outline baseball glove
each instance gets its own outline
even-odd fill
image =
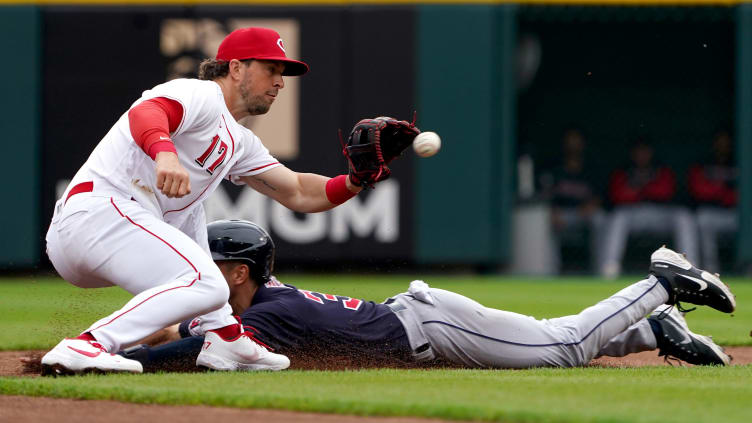
[[[402,153],[407,147],[411,145],[414,139],[420,132],[413,122],[401,121],[388,117],[378,117],[373,119],[363,119],[355,125],[349,135],[347,144],[343,146],[343,154],[348,159],[350,180],[354,185],[372,188],[375,183],[387,179],[391,173],[388,164]]]

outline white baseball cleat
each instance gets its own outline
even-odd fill
[[[736,304],[735,297],[728,287],[720,280],[719,276],[695,267],[682,255],[664,246],[654,252],[651,256],[651,263],[649,272],[655,276],[664,278],[670,285],[668,304],[674,304],[680,301],[687,302],[697,305],[707,305],[717,310],[727,313],[734,312]]]
[[[214,331],[210,330],[206,332],[204,343],[196,361],[196,365],[216,370],[232,371],[283,370],[290,366],[289,357],[271,352],[254,341],[244,332],[232,340],[224,340]]]
[[[143,368],[140,362],[128,359],[118,355],[108,353],[98,342],[72,338],[66,338],[44,356],[41,362],[43,376],[58,376],[91,373],[103,373],[118,372],[143,373]]]

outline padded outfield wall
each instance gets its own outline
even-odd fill
[[[520,35],[536,31],[542,37],[557,38],[556,31],[572,36],[570,29],[589,25],[593,33],[584,34],[608,50],[610,38],[597,32],[620,24],[627,32],[653,25],[673,25],[680,32],[708,29],[713,37],[737,43],[722,51],[732,70],[713,74],[707,89],[675,90],[669,99],[686,111],[678,114],[651,115],[659,133],[671,133],[671,127],[688,127],[701,132],[730,121],[736,126],[739,157],[743,175],[739,259],[752,261],[751,190],[752,124],[748,117],[752,105],[750,11],[747,5],[728,7],[606,7],[535,6],[480,2],[470,5],[396,2],[320,2],[316,7],[287,2],[218,5],[211,2],[187,2],[185,6],[168,1],[159,6],[122,6],[83,4],[56,6],[57,2],[0,8],[4,51],[26,65],[5,67],[8,94],[0,99],[4,122],[19,142],[11,164],[18,179],[1,185],[4,198],[14,198],[13,207],[3,207],[4,238],[19,241],[0,246],[0,264],[13,267],[44,266],[43,236],[57,194],[108,128],[146,88],[175,76],[189,76],[197,61],[207,56],[222,34],[247,22],[283,26],[287,45],[299,45],[298,56],[309,62],[313,71],[286,93],[295,100],[284,108],[292,118],[273,117],[286,130],[281,136],[272,130],[263,140],[285,138],[271,148],[292,169],[334,175],[346,169],[340,158],[336,130],[349,128],[360,117],[389,114],[407,118],[416,109],[420,126],[441,133],[445,149],[436,157],[421,161],[411,155],[395,163],[395,178],[382,189],[358,197],[349,208],[309,217],[287,212],[248,191],[226,184],[207,206],[210,217],[240,217],[255,220],[270,228],[279,244],[281,263],[330,263],[340,260],[392,266],[453,263],[493,267],[506,265],[510,256],[511,213],[515,203],[516,154],[521,138],[532,136],[546,149],[559,126],[573,117],[561,112],[591,108],[593,113],[605,113],[609,99],[575,105],[560,93],[547,95],[542,85],[523,92],[518,88],[515,56]],[[616,164],[621,144],[611,139],[603,144],[604,169]],[[646,107],[636,105],[619,110],[619,122],[641,121]],[[678,165],[690,162],[697,149],[674,149]],[[698,121],[693,104],[707,108],[713,117]],[[669,150],[688,141],[669,137],[662,149]],[[606,133],[610,120],[599,119],[595,129]],[[570,95],[588,88],[572,85]],[[554,54],[546,60],[567,60]],[[659,78],[647,82],[660,88]]]

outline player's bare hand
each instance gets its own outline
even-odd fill
[[[179,162],[178,156],[172,152],[159,152],[156,157],[156,176],[157,188],[166,196],[172,198],[180,198],[190,193],[191,191],[189,174],[182,166]]]

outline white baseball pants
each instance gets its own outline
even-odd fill
[[[223,275],[208,253],[207,241],[203,240],[204,247],[176,228],[159,219],[135,201],[121,198],[100,196],[95,193],[82,193],[70,197],[66,203],[59,200],[47,236],[47,253],[55,268],[64,279],[84,289],[117,285],[136,296],[119,310],[93,324],[87,330],[109,351],[117,351],[163,328],[202,313],[202,330],[220,328],[236,322],[228,305],[229,289]]]

